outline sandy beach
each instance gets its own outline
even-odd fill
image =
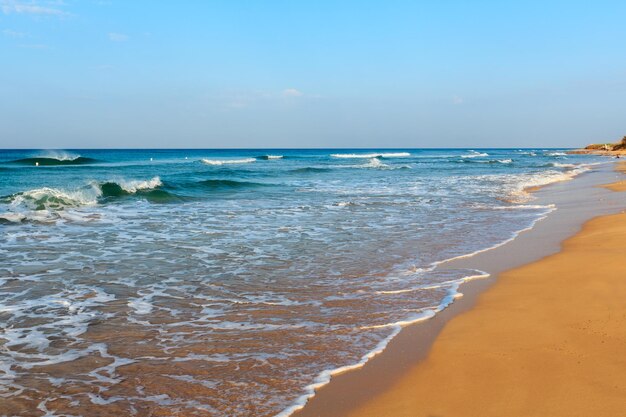
[[[626,394],[626,361],[623,356],[626,346],[626,249],[626,213],[598,217],[585,223],[580,232],[563,242],[561,251],[534,262],[499,274],[494,284],[477,297],[475,305],[449,319],[433,337],[432,347],[405,369],[396,370],[396,379],[367,398],[351,399],[354,395],[344,388],[343,412],[335,415],[355,417],[372,417],[525,416],[622,416]],[[626,191],[626,181],[621,180],[603,186],[615,192]],[[318,403],[304,412],[304,416],[321,415]],[[616,171],[625,172],[626,164],[616,164]],[[324,400],[334,398],[332,385]],[[367,385],[367,375],[360,378],[362,387]],[[335,393],[342,390],[341,381],[335,387]],[[376,383],[370,374],[369,382]]]
[[[616,416],[623,412],[626,395],[626,363],[623,356],[626,346],[626,262],[626,249],[623,244],[626,239],[626,213],[596,219],[586,224],[582,232],[565,242],[562,252],[536,263],[509,272],[501,276],[497,285],[481,297],[475,309],[452,320],[437,340],[428,358],[416,366],[391,389],[348,415],[358,416]]]

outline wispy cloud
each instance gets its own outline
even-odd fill
[[[35,49],[48,49],[48,45],[42,44],[20,44],[16,46],[20,47],[18,48]]]
[[[68,16],[70,15],[59,7],[64,5],[64,3],[60,1],[33,1],[5,0],[0,0],[0,9],[5,14],[21,14],[43,16],[54,16],[59,17]]]
[[[293,88],[287,88],[281,91],[264,91],[260,90],[252,91],[245,91],[229,92],[222,95],[221,98],[224,102],[227,108],[236,109],[243,109],[256,106],[256,105],[261,104],[266,105],[270,103],[283,104],[294,104],[297,98],[301,98],[318,97],[314,96],[306,95],[300,90]]]
[[[23,32],[20,32],[9,29],[4,29],[2,32],[3,35],[12,38],[23,38],[28,37],[28,34]]]
[[[108,33],[108,37],[111,41],[116,42],[124,42],[129,40],[129,36],[121,33],[110,32],[112,33]]]
[[[284,90],[283,91],[282,93],[283,97],[300,97],[304,95],[302,92],[294,88],[289,88]]]

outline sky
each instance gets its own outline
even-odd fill
[[[173,2],[134,0],[0,0],[0,148],[142,148],[459,147],[578,147],[589,143],[617,141],[626,133],[626,1],[592,1],[316,0],[284,1],[262,0],[184,0]]]

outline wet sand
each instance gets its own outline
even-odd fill
[[[497,284],[482,296],[474,309],[452,320],[439,336],[426,360],[414,367],[389,390],[347,415],[352,416],[547,416],[618,416],[625,411],[626,389],[626,264],[626,213],[595,219],[586,224],[582,232],[565,242],[563,252],[538,262],[503,274]]]
[[[626,191],[626,178],[625,180],[621,180],[616,182],[604,185],[603,184],[604,187],[613,191],[619,192]],[[621,162],[617,164],[616,165],[616,171],[626,174],[626,162]]]
[[[563,204],[564,215],[554,217],[528,236],[516,239],[503,253],[517,252],[520,258],[517,266],[504,272],[497,270],[509,262],[500,259],[501,265],[492,269],[493,277],[462,288],[466,296],[432,320],[405,329],[384,353],[356,372],[340,375],[320,392],[297,416],[403,417],[494,416],[614,416],[623,414],[626,396],[626,297],[626,221],[626,199],[622,193],[594,194],[590,188],[579,189],[592,197]],[[584,201],[588,207],[604,205],[607,212],[623,212],[596,218],[585,223],[581,231],[565,241],[559,251],[559,235],[573,235],[577,226],[558,226],[558,219],[585,218],[573,208]],[[626,187],[621,179],[606,188],[616,191]],[[552,255],[543,258],[534,251]],[[474,259],[474,263],[484,263],[486,259]],[[530,256],[535,261],[523,266]],[[562,185],[565,194],[573,192]],[[626,164],[619,164],[619,170],[626,169]]]

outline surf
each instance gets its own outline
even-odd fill
[[[207,165],[217,166],[235,164],[242,164],[251,163],[256,161],[256,158],[229,159],[225,159],[221,160],[217,159],[206,159],[202,158],[201,162]]]

